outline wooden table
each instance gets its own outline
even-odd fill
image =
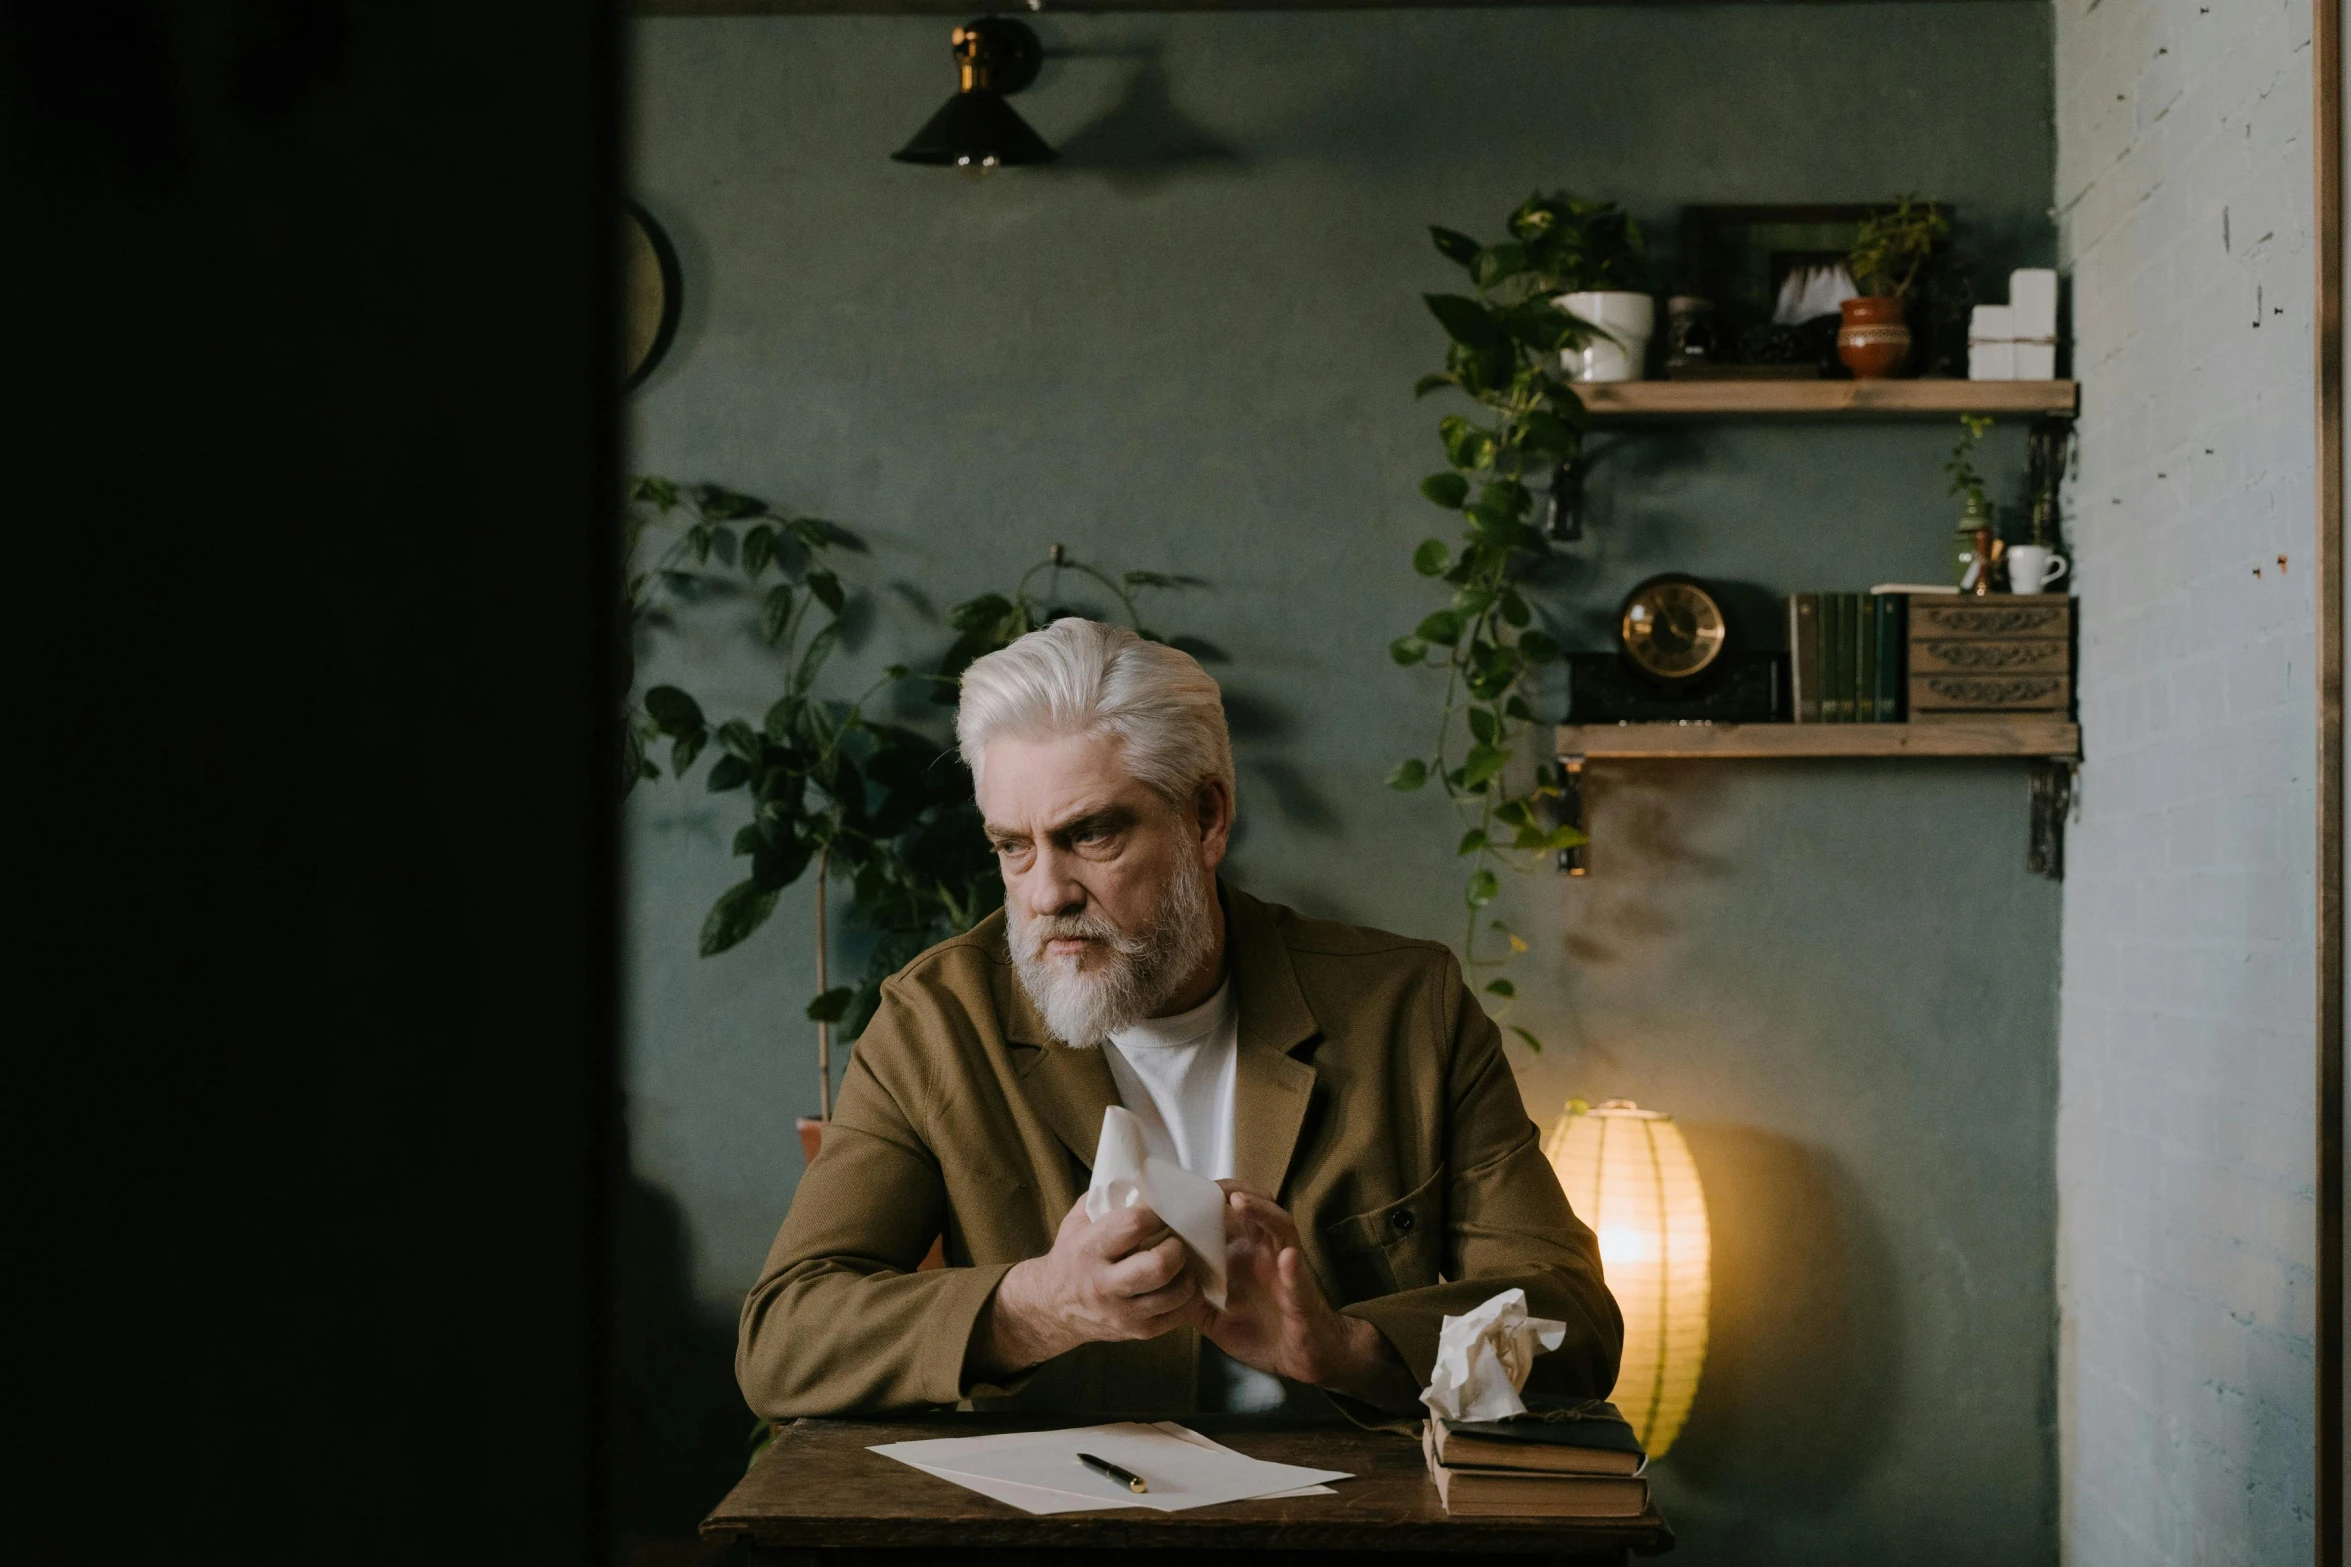
[[[1473,1555],[1552,1567],[1621,1567],[1631,1554],[1654,1555],[1671,1548],[1674,1536],[1655,1512],[1628,1522],[1448,1517],[1430,1481],[1418,1445],[1405,1437],[1355,1428],[1240,1416],[1187,1418],[1185,1424],[1256,1458],[1351,1471],[1331,1495],[1248,1501],[1161,1515],[1140,1510],[1033,1516],[865,1449],[878,1443],[1064,1426],[1074,1421],[953,1414],[884,1422],[800,1420],[782,1428],[749,1471],[701,1525],[706,1540],[744,1540],[758,1563],[1012,1562],[1150,1564],[1333,1563],[1374,1558],[1378,1567],[1444,1563],[1460,1567]]]

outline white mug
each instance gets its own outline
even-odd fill
[[[1647,345],[1654,331],[1655,309],[1652,296],[1628,291],[1600,291],[1563,294],[1553,298],[1553,305],[1596,329],[1596,334],[1582,347],[1561,349],[1562,364],[1571,382],[1617,382],[1643,379]]]
[[[2067,573],[2069,566],[2067,558],[2042,545],[2009,545],[2004,552],[2009,574],[2010,592],[2021,594],[2039,594]]]

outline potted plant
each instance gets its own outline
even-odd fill
[[[1950,223],[1937,204],[1903,196],[1892,210],[1874,213],[1861,224],[1848,264],[1856,283],[1867,291],[1862,296],[1843,301],[1838,343],[1839,356],[1857,378],[1886,378],[1899,372],[1908,361],[1912,341],[1904,302],[1931,254],[1950,237]]]
[[[1654,329],[1654,301],[1647,291],[1649,269],[1639,226],[1616,203],[1591,201],[1567,195],[1546,197],[1530,196],[1512,215],[1507,226],[1525,254],[1529,272],[1558,307],[1594,330],[1562,348],[1562,363],[1570,381],[1598,382],[1642,379],[1647,346]]]
[[[1972,461],[1976,449],[1993,424],[1988,416],[1961,415],[1962,432],[1943,468],[1950,479],[1948,494],[1963,498],[1962,511],[1955,529],[1953,541],[1954,576],[1960,591],[1988,592],[1991,564],[1997,558],[1995,518],[1983,477]]]

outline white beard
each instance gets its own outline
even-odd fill
[[[1171,880],[1146,930],[1129,933],[1097,913],[1031,918],[1008,905],[1009,942],[1019,980],[1056,1038],[1071,1046],[1090,1049],[1148,1017],[1167,1002],[1213,950],[1215,933],[1207,914],[1214,876],[1207,869],[1186,865]],[[1056,938],[1091,938],[1103,943],[1108,958],[1095,972],[1080,972],[1076,959],[1055,958],[1045,945]]]

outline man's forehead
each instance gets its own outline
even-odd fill
[[[1105,745],[1064,738],[1041,742],[1009,737],[990,743],[979,802],[989,831],[1011,833],[1058,829],[1093,815],[1136,808],[1149,793],[1148,787],[1126,769],[1115,742]]]

